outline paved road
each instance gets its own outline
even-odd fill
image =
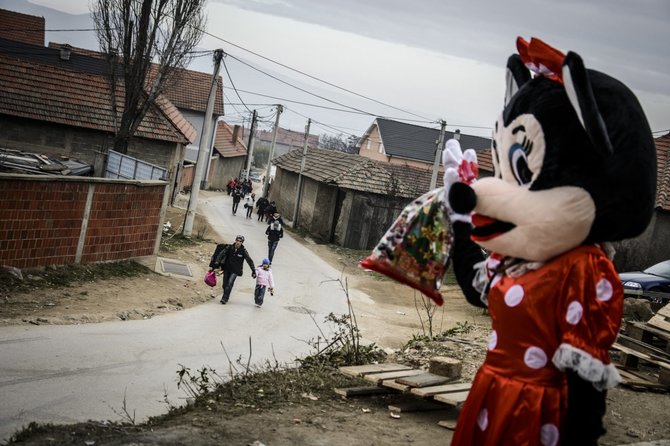
[[[276,357],[281,362],[288,362],[311,351],[306,341],[315,338],[319,332],[313,318],[327,331],[322,322],[328,313],[342,314],[346,312],[345,295],[337,281],[340,273],[285,233],[276,252],[273,268],[278,290],[274,297],[268,296],[262,309],[254,308],[252,295],[254,282],[245,263],[245,276],[238,278],[228,305],[220,305],[216,299],[194,308],[146,320],[63,326],[21,326],[0,328],[0,442],[30,422],[70,423],[88,420],[120,420],[124,398],[129,412],[135,412],[137,421],[166,412],[164,393],[174,405],[183,402],[186,395],[176,387],[176,373],[182,364],[194,370],[207,365],[221,373],[230,371],[224,348],[231,360],[249,357],[249,337],[252,343],[252,364]],[[206,215],[221,237],[228,242],[238,234],[245,235],[247,248],[257,265],[267,254],[267,242],[264,234],[265,224],[245,219],[242,205],[236,216],[232,216],[230,196],[208,192],[200,194],[201,212]]]

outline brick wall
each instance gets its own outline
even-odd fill
[[[0,264],[23,268],[105,261],[115,261],[136,257],[157,254],[162,221],[166,204],[166,183],[158,181],[129,181],[79,177],[45,177],[28,175],[0,174]]]

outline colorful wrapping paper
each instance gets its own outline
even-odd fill
[[[429,297],[438,305],[442,305],[443,299],[439,291],[448,266],[453,238],[451,225],[447,215],[444,188],[437,188],[423,195],[407,205],[373,250],[370,256],[360,262],[360,266],[383,274],[397,281],[412,287]]]

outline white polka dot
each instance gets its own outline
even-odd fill
[[[488,350],[494,350],[497,344],[497,333],[494,329],[490,334],[488,340]]]
[[[502,276],[501,274],[496,274],[491,281],[490,286],[490,288],[492,288],[501,280]]]
[[[566,314],[566,320],[569,324],[574,325],[578,324],[582,317],[583,313],[583,308],[581,304],[577,301],[572,301],[568,306]]]
[[[559,436],[560,438],[558,427],[553,424],[550,423],[542,425],[540,433],[540,442],[542,446],[556,446],[559,441]]]
[[[483,408],[480,412],[477,418],[477,424],[482,431],[486,430],[488,426],[488,412],[486,408]]]
[[[541,348],[534,346],[527,349],[524,355],[524,363],[529,367],[533,369],[539,369],[543,367],[547,364],[547,356],[545,352]]]
[[[613,287],[609,280],[603,278],[597,283],[596,288],[596,295],[598,300],[605,301],[609,301],[613,294]]]
[[[518,305],[523,299],[524,295],[524,288],[520,285],[515,285],[508,289],[505,295],[504,299],[506,304],[510,307],[514,307]]]

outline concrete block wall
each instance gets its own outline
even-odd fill
[[[0,264],[21,268],[31,268],[47,266],[122,260],[130,258],[157,254],[166,202],[166,191],[167,183],[159,181],[136,181],[108,180],[84,177],[47,177],[27,175],[0,174]]]

